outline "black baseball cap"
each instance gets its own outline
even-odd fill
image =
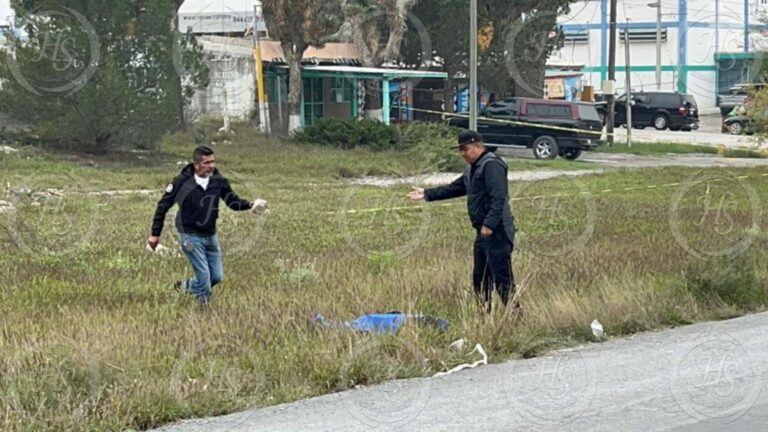
[[[465,130],[460,132],[458,136],[458,145],[450,148],[457,149],[464,145],[468,144],[483,143],[483,138],[478,132],[470,130]]]

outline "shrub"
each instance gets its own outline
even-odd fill
[[[375,150],[383,150],[400,148],[402,141],[398,129],[373,120],[350,120],[328,119],[306,128],[294,135],[294,140],[301,143],[309,143],[326,146],[338,147],[344,149],[352,149],[360,147],[366,147]]]

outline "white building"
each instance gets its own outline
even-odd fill
[[[703,110],[715,108],[718,94],[734,84],[752,80],[747,60],[755,58],[755,52],[763,47],[761,32],[766,26],[760,19],[768,8],[768,0],[660,0],[662,16],[661,70],[661,89],[692,93]],[[553,63],[582,66],[585,84],[600,88],[602,81],[608,78],[610,0],[582,0],[572,5],[570,14],[559,19],[566,36],[565,46],[550,57]],[[617,93],[625,92],[625,35],[628,29],[630,42],[630,71],[633,90],[656,89],[656,44],[657,8],[648,5],[653,0],[618,0],[617,22],[616,81]]]
[[[5,37],[5,33],[11,30],[12,23],[13,19],[13,12],[10,5],[10,0],[0,0],[0,48],[4,47],[7,42]]]
[[[259,17],[256,26],[262,37],[267,36],[266,25],[261,17],[261,0],[186,0],[178,10],[179,31],[185,32],[190,28],[194,34],[219,35],[244,35],[253,25],[255,16]]]

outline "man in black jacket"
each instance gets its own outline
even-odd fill
[[[508,168],[505,162],[485,147],[481,135],[473,131],[465,131],[459,134],[457,148],[469,165],[461,177],[448,185],[431,189],[415,188],[408,196],[413,200],[439,201],[466,195],[470,221],[477,234],[474,246],[473,288],[478,297],[484,304],[489,313],[491,309],[491,294],[495,286],[500,296],[502,303],[506,306],[514,294],[515,286],[511,265],[515,228],[514,220],[509,203],[508,182],[507,178]],[[519,309],[519,304],[515,303],[514,307]]]
[[[223,280],[223,273],[220,244],[216,235],[216,225],[219,208],[219,200],[224,200],[228,207],[236,211],[244,211],[253,209],[256,203],[239,198],[231,188],[229,181],[216,169],[213,149],[202,146],[194,150],[192,163],[183,168],[181,172],[167,187],[164,194],[158,203],[154,216],[148,244],[154,251],[159,243],[166,214],[175,203],[179,205],[175,225],[180,235],[181,246],[193,269],[195,277],[188,280],[176,282],[175,287],[180,290],[194,294],[202,307],[207,306],[212,294],[212,288]],[[259,200],[259,207],[266,205],[263,200]]]

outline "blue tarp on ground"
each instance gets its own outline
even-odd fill
[[[420,325],[425,325],[434,327],[442,331],[446,331],[449,325],[448,321],[443,319],[421,315],[417,315],[405,314],[397,312],[389,312],[391,313],[371,314],[367,314],[359,317],[351,321],[329,321],[321,314],[315,315],[315,323],[326,328],[344,328],[369,333],[392,333],[397,332],[408,320],[413,321]]]

